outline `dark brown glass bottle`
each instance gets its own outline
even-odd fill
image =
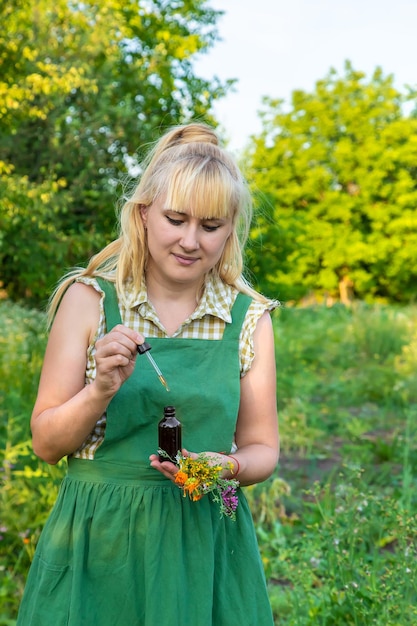
[[[171,459],[174,460],[178,452],[181,451],[182,445],[181,430],[182,432],[181,424],[176,417],[176,410],[174,406],[164,407],[164,416],[158,425],[158,440],[159,448],[168,454]],[[167,460],[166,457],[159,455],[159,460],[162,461]]]

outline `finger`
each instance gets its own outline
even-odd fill
[[[143,337],[141,334],[121,325],[118,325],[97,342],[97,346],[112,346],[114,343],[122,345],[128,348],[133,355],[137,352],[137,345],[143,342]]]
[[[134,363],[134,359],[132,359],[132,355],[128,352],[124,354],[120,352],[115,354],[100,354],[96,355],[96,360],[98,369],[102,371],[109,371],[116,368],[122,367],[126,367]]]
[[[126,326],[119,324],[114,327],[109,333],[115,332],[125,336],[135,343],[136,345],[140,344],[144,342],[144,336],[140,333],[137,332]]]
[[[125,338],[116,336],[108,337],[106,341],[99,344],[97,342],[97,348],[96,352],[97,358],[102,358],[115,357],[119,355],[125,358],[129,361],[135,361],[137,355],[136,348],[136,344]]]
[[[153,455],[149,457],[150,461],[150,465],[155,469],[162,473],[164,476],[174,481],[175,476],[178,471],[178,467],[170,461],[166,461],[160,462],[158,455]]]
[[[182,448],[182,455],[185,457],[189,457],[193,459],[195,459],[199,456],[197,455],[199,454],[193,453],[184,448]]]

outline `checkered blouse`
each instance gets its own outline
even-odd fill
[[[207,282],[203,295],[196,309],[174,333],[173,337],[210,339],[221,340],[226,323],[231,322],[231,310],[238,292],[235,288],[225,284],[219,279],[212,277]],[[123,324],[147,337],[166,337],[167,333],[159,320],[155,310],[147,296],[146,285],[144,281],[138,294],[130,292],[126,306],[119,301],[120,314]],[[257,322],[266,310],[272,311],[276,306],[276,302],[270,301],[266,304],[253,300],[249,307],[242,327],[239,343],[240,365],[242,378],[249,370],[254,357],[253,340],[253,335]],[[86,384],[92,383],[96,375],[95,356],[95,342],[106,333],[106,326],[103,303],[104,299],[104,293],[94,278],[82,277],[78,281],[92,286],[101,294],[100,307],[100,320],[98,329],[95,337],[87,352]],[[97,422],[93,430],[86,440],[73,456],[85,459],[93,459],[96,450],[104,439],[106,420],[105,413]]]

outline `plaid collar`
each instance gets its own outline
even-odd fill
[[[207,278],[202,296],[195,310],[190,316],[186,322],[202,318],[206,315],[212,315],[222,320],[227,323],[231,323],[231,308],[236,295],[236,289],[226,284],[218,277],[211,275]],[[141,288],[137,294],[132,293],[128,303],[128,308],[132,309],[136,309],[141,316],[154,322],[158,322],[157,316],[154,308],[148,298],[145,279],[142,279]]]

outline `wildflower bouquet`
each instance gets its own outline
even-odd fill
[[[218,464],[209,462],[213,460],[203,453],[199,454],[194,460],[192,457],[186,457],[179,453],[173,461],[163,450],[158,450],[159,454],[176,463],[179,469],[175,477],[175,482],[183,491],[184,498],[188,496],[192,501],[197,501],[207,494],[211,494],[212,499],[219,504],[221,518],[225,515],[234,521],[236,518],[236,511],[238,504],[238,498],[235,492],[239,486],[239,481],[235,479],[225,479],[220,476],[224,467]],[[230,462],[229,470],[233,470],[233,464]]]

